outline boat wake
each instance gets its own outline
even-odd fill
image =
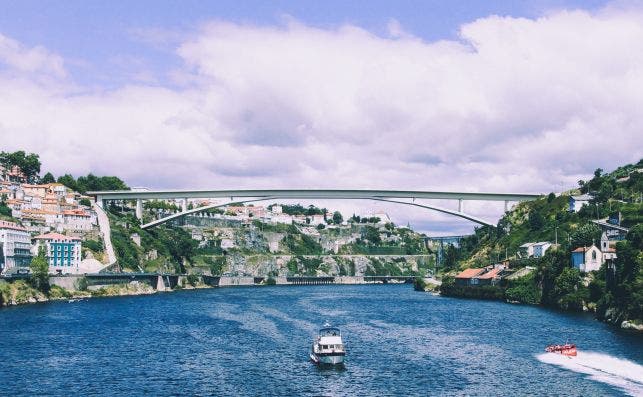
[[[576,357],[569,357],[557,354],[548,353],[538,354],[537,359],[542,362],[558,366],[575,372],[589,375],[590,379],[611,385],[619,388],[628,394],[635,396],[643,395],[643,366],[631,361],[596,352],[586,351],[588,352],[578,352]]]

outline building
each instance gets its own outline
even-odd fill
[[[74,210],[68,210],[62,212],[63,222],[63,229],[67,230],[76,231],[87,231],[92,230],[93,226],[96,222],[95,216],[82,209],[76,209]]]
[[[616,259],[616,250],[610,246],[610,242],[608,236],[606,232],[603,232],[600,243],[600,249],[603,256],[603,262],[608,261],[610,261]]]
[[[578,212],[583,206],[588,204],[591,197],[588,195],[578,195],[576,196],[570,196],[569,203],[569,212]]]
[[[20,183],[26,182],[26,176],[23,172],[20,167],[14,165],[10,168],[5,168],[4,166],[0,166],[0,177],[5,181]]]
[[[49,265],[49,273],[78,273],[81,260],[81,238],[67,236],[57,233],[47,233],[35,237],[36,242],[34,254],[37,254],[38,250],[43,246]]]
[[[606,233],[610,241],[619,241],[624,239],[629,231],[629,229],[620,225],[609,222],[609,220],[592,220],[593,223],[597,225],[601,228],[602,232]]]
[[[522,257],[531,258],[539,258],[544,256],[546,252],[553,244],[549,242],[536,242],[534,243],[526,243],[520,246],[520,252]]]
[[[43,199],[46,197],[48,190],[48,185],[22,184],[21,187],[24,192],[25,197],[26,196],[39,197]]]
[[[603,262],[603,255],[600,249],[593,245],[589,247],[581,247],[574,249],[571,253],[571,258],[572,266],[578,269],[582,272],[587,272],[594,271],[599,269]]]
[[[460,273],[455,277],[455,281],[456,285],[465,286],[479,285],[478,275],[479,276],[485,272],[485,268],[469,268],[471,269],[466,269]]]
[[[500,280],[500,274],[505,267],[495,267],[487,272],[482,274],[475,277],[477,280],[478,285],[496,285]]]
[[[0,272],[4,272],[15,267],[27,267],[30,265],[32,256],[30,251],[31,245],[31,236],[27,229],[15,223],[0,220]]]

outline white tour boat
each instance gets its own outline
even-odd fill
[[[340,330],[336,327],[332,327],[327,323],[320,330],[312,345],[310,355],[311,360],[316,364],[337,365],[343,364],[345,353],[345,347],[343,343]]]

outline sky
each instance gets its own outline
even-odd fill
[[[643,158],[643,2],[639,1],[351,1],[58,1],[0,0],[0,150],[39,152],[45,172],[120,176],[131,186],[174,189],[307,188],[356,188],[488,192],[549,193],[574,187],[579,179],[588,179],[596,168],[608,170]],[[367,202],[320,202],[348,213],[389,212],[396,223],[411,225],[431,235],[464,234],[474,229],[471,222],[410,207]],[[502,213],[503,203],[466,202],[465,211],[495,222]],[[443,207],[457,208],[457,202],[436,202]]]

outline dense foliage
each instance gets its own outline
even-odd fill
[[[37,255],[33,257],[30,266],[30,282],[33,287],[34,288],[44,293],[48,292],[50,287],[49,282],[49,267],[47,259],[43,247],[40,247]]]
[[[37,182],[39,172],[40,174],[41,163],[39,159],[39,155],[33,153],[27,154],[21,150],[22,151],[10,152],[0,152],[0,163],[5,169],[9,170],[15,166],[19,167],[24,174],[29,183],[33,183]]]
[[[160,226],[149,231],[140,228],[140,221],[131,214],[118,214],[110,213],[112,228],[112,243],[120,266],[125,269],[136,270],[143,270],[152,259],[146,259],[143,254],[155,250],[166,270],[182,273],[187,272],[183,263],[192,261],[196,252],[197,242],[191,238],[190,234],[180,227]],[[131,238],[135,234],[140,237],[141,243],[140,248]]]
[[[579,181],[579,193],[590,194],[590,202],[577,212],[568,211],[569,194],[557,195],[552,194],[534,201],[521,203],[501,218],[496,227],[477,228],[474,234],[461,240],[460,248],[449,247],[446,251],[443,266],[447,271],[462,268],[486,266],[507,255],[513,268],[531,266],[536,269],[529,276],[503,283],[495,287],[495,292],[488,288],[470,288],[457,286],[453,281],[447,278],[441,289],[445,294],[485,298],[496,296],[502,299],[532,304],[537,303],[566,310],[595,310],[598,317],[616,323],[626,319],[642,321],[643,317],[643,224],[643,205],[641,201],[643,186],[643,160],[636,164],[623,166],[611,173],[598,169],[590,181]],[[571,266],[570,251],[575,248],[599,243],[601,232],[599,227],[591,221],[597,218],[618,217],[619,212],[622,225],[631,228],[624,241],[616,243],[616,258],[613,269],[607,269],[605,264],[599,271],[583,274]],[[560,246],[548,250],[544,257],[536,259],[523,259],[519,253],[519,246],[526,242],[557,241]]]
[[[282,208],[282,213],[293,216],[298,215],[312,216],[313,215],[323,215],[327,213],[327,210],[324,208],[319,208],[313,205],[309,205],[307,208],[299,204],[287,205],[289,204],[279,204]],[[277,204],[272,204],[268,206],[268,210],[272,210],[273,206],[279,205]]]
[[[86,176],[81,176],[76,179],[70,174],[66,174],[58,178],[57,182],[62,184],[73,190],[83,194],[89,191],[114,190],[129,190],[128,186],[119,178],[115,176],[96,176],[91,173]]]

